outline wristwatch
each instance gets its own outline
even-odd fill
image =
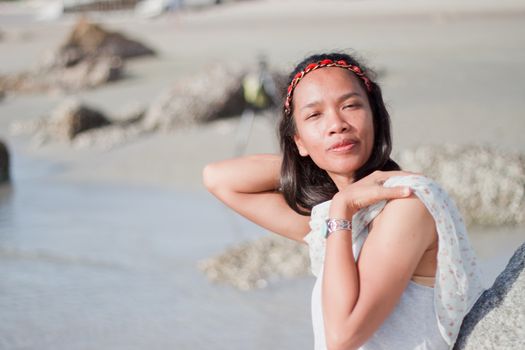
[[[351,231],[352,229],[352,223],[350,220],[342,219],[334,219],[330,218],[325,221],[325,232],[324,234],[325,238],[329,238],[327,237],[332,233],[336,231],[342,230],[346,230]]]

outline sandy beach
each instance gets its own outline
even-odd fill
[[[270,234],[227,210],[202,188],[201,168],[211,161],[233,157],[239,117],[140,135],[110,149],[76,148],[58,141],[39,145],[29,136],[14,135],[10,130],[12,123],[47,116],[64,98],[74,97],[116,116],[134,108],[147,106],[170,86],[218,63],[256,64],[258,54],[265,54],[271,67],[285,72],[309,53],[330,50],[354,50],[379,72],[384,97],[392,116],[394,151],[428,145],[485,145],[506,153],[525,153],[524,137],[525,45],[525,1],[372,1],[258,0],[226,3],[220,6],[170,13],[154,19],[137,18],[131,13],[95,15],[96,22],[152,46],[159,55],[126,61],[125,78],[97,88],[73,93],[8,93],[0,102],[0,136],[11,149],[13,186],[0,194],[0,349],[188,349],[313,349],[310,315],[310,295],[314,280],[312,276],[272,282],[264,289],[243,292],[226,285],[213,285],[195,268],[198,261],[221,252],[232,245]],[[14,3],[0,2],[0,76],[30,69],[64,40],[77,18],[72,14],[53,21],[35,20],[41,1]],[[486,283],[491,283],[516,248],[525,240],[525,226],[472,227],[469,236],[486,272]],[[274,118],[258,114],[251,131],[245,153],[278,153]]]

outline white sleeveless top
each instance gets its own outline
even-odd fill
[[[417,175],[391,177],[384,183],[384,187],[409,186],[427,208],[435,220],[439,240],[438,251],[438,261],[434,288],[421,285],[410,281],[393,311],[369,340],[359,348],[362,350],[391,349],[451,349],[457,337],[462,320],[485,289],[477,263],[477,259],[471,247],[463,221],[455,204],[442,188],[429,178]],[[325,249],[325,239],[323,235],[324,220],[327,218],[331,201],[326,201],[315,206],[312,210],[310,224],[311,231],[303,238],[309,246],[312,272],[317,278],[312,294],[312,321],[314,330],[315,350],[326,350],[326,344],[322,311],[321,294],[322,277]],[[368,233],[368,224],[378,215],[387,202],[382,201],[360,210],[352,217],[353,252],[356,261]]]

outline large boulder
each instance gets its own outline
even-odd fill
[[[525,242],[517,250],[502,273],[496,279],[492,287],[484,292],[464,319],[455,345],[453,350],[469,350],[510,349],[514,350],[525,349],[525,275],[524,271],[525,263]]]
[[[431,145],[402,150],[392,157],[405,169],[420,172],[431,177],[443,186],[456,202],[462,213],[466,222],[470,224],[487,225],[497,225],[520,224],[525,223],[525,155],[518,153],[503,152],[486,146],[476,145]]]
[[[7,147],[4,142],[3,143],[0,139],[0,184],[9,181],[10,177],[10,162],[9,153]]]

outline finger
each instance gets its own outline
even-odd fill
[[[409,196],[412,194],[412,190],[410,187],[404,186],[398,186],[394,187],[383,187],[380,192],[380,196],[384,199],[389,199],[404,198]]]
[[[412,191],[409,187],[405,186],[389,187],[384,187],[376,186],[372,191],[367,194],[363,194],[351,200],[351,207],[357,210],[374,204],[382,200],[387,200],[407,197],[411,195]]]
[[[414,172],[399,170],[393,170],[395,171],[378,172],[376,176],[375,181],[379,183],[379,182],[383,183],[388,179],[391,177],[398,176],[403,176],[418,175],[422,176],[424,174]]]
[[[404,172],[410,175],[415,175],[424,176],[424,174],[420,172],[408,171],[401,171]]]

